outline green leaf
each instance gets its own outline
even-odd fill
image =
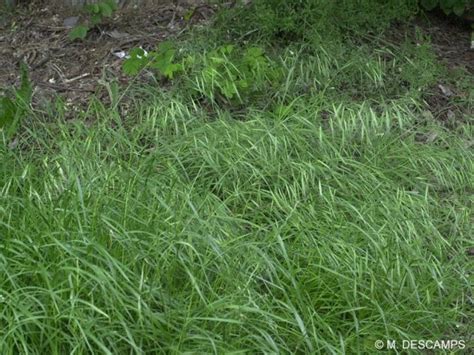
[[[135,58],[140,58],[145,56],[145,51],[141,48],[135,47],[137,48],[132,48],[130,51],[130,57]]]
[[[440,2],[442,6],[444,5],[446,7],[451,8],[455,6],[455,5],[464,2],[461,0],[441,0]]]
[[[251,57],[255,58],[263,56],[264,52],[262,48],[258,47],[252,47],[247,49],[246,54],[247,57]]]
[[[116,11],[118,8],[117,2],[114,0],[107,0],[103,2],[105,3],[114,11]]]
[[[174,50],[174,46],[172,42],[170,41],[164,41],[159,44],[159,52],[165,52],[170,50]]]
[[[223,54],[231,54],[233,51],[234,50],[234,46],[229,44],[229,45],[222,46],[220,49]]]
[[[237,88],[236,88],[234,83],[230,81],[225,81],[222,86],[221,88],[221,92],[227,99],[231,99],[236,95],[238,94]]]
[[[130,75],[136,75],[140,71],[141,63],[135,58],[130,58],[126,60],[125,60],[122,66],[122,69],[125,74]]]
[[[98,5],[100,9],[100,14],[105,17],[111,17],[113,13],[113,10],[108,3],[102,2],[98,4]]]
[[[466,9],[465,5],[462,4],[458,4],[453,7],[453,12],[458,16],[462,16],[464,13]]]
[[[89,27],[86,25],[76,25],[69,33],[69,38],[72,40],[79,39],[84,40],[86,37],[89,30]]]
[[[145,59],[133,57],[130,58],[126,60],[125,60],[122,66],[122,69],[126,75],[137,75],[146,65],[148,61]]]
[[[453,11],[453,7],[456,6],[457,2],[457,0],[440,0],[440,6],[444,13],[448,15],[452,13]]]
[[[96,14],[100,13],[100,8],[98,4],[89,4],[85,6],[85,10],[91,14]]]
[[[102,15],[100,14],[95,14],[90,17],[90,21],[92,25],[92,26],[96,26],[102,22]]]
[[[160,54],[161,56],[165,61],[167,61],[171,62],[173,60],[176,50],[172,49],[169,49]]]
[[[421,0],[421,4],[426,10],[430,11],[434,9],[439,3],[439,0]]]
[[[163,75],[168,78],[171,79],[173,78],[174,74],[182,70],[182,65],[178,64],[168,64],[165,69],[161,72],[162,74]]]

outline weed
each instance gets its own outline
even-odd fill
[[[197,93],[203,96],[211,102],[244,103],[248,103],[251,98],[256,99],[264,90],[268,90],[278,84],[281,76],[278,66],[265,55],[264,50],[260,47],[251,47],[244,49],[237,48],[232,45],[224,45],[197,58],[188,58],[188,62],[193,64],[190,80],[193,88]]]
[[[421,5],[428,10],[432,10],[437,7],[440,7],[445,13],[449,15],[449,14],[453,13],[458,16],[460,16],[474,8],[472,4],[472,0],[420,0]]]
[[[225,103],[232,104],[248,102],[251,97],[255,98],[264,90],[277,85],[281,76],[281,72],[275,62],[270,60],[265,54],[262,47],[250,47],[245,49],[237,48],[232,45],[225,45],[201,54],[191,54],[178,60],[175,58],[176,50],[171,42],[160,43],[158,50],[147,53],[142,48],[134,48],[130,53],[129,58],[123,63],[123,69],[126,74],[135,75],[145,68],[151,69],[167,79],[171,79],[178,74],[183,74],[186,78],[191,90],[212,103]]]
[[[307,41],[313,37],[315,33],[322,34],[328,39],[332,40],[342,36],[352,36],[356,33],[371,31],[376,33],[386,29],[391,22],[397,19],[404,19],[409,17],[417,11],[416,1],[412,0],[400,1],[396,0],[384,1],[380,0],[348,1],[340,0],[336,1],[314,0],[307,1],[297,0],[284,1],[274,0],[256,0],[246,7],[239,7],[221,13],[216,23],[216,27],[223,30],[226,36],[233,38],[240,38],[278,42],[285,44],[296,41]],[[230,28],[225,27],[229,22],[235,24]]]
[[[103,19],[107,17],[111,17],[117,9],[117,4],[115,0],[103,0],[96,3],[86,4],[84,8],[86,15],[86,20],[82,23],[75,26],[69,33],[69,37],[71,40],[80,39],[82,40],[86,38],[88,33],[90,29],[102,23]]]
[[[131,75],[136,75],[145,68],[148,68],[156,71],[160,75],[166,78],[171,79],[178,73],[183,70],[182,64],[175,62],[175,55],[176,51],[172,43],[168,41],[160,43],[157,50],[147,53],[141,48],[134,48],[130,51],[129,58],[124,61],[123,68],[124,73]]]

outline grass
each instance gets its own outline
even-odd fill
[[[306,56],[289,49],[276,53],[286,74],[279,88],[263,95],[236,118],[237,113],[227,106],[206,107],[177,88],[168,90],[145,87],[132,88],[129,95],[138,97],[126,116],[118,108],[95,101],[73,121],[64,119],[61,110],[33,114],[24,126],[15,151],[4,145],[0,154],[0,354],[131,353],[373,353],[375,340],[469,339],[472,314],[472,258],[465,252],[472,247],[472,199],[474,167],[470,146],[472,130],[469,120],[452,131],[425,113],[421,93],[446,74],[431,53],[429,43],[390,49],[377,43],[352,52],[339,45]],[[463,86],[472,87],[472,80],[464,78]],[[189,50],[200,43],[189,41]],[[392,57],[384,62],[389,50]]]

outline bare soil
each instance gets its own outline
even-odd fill
[[[471,31],[472,19],[452,17],[448,17],[439,10],[419,16],[409,23],[401,24],[394,24],[387,34],[388,39],[395,44],[400,43],[408,39],[415,42],[418,34],[428,38],[435,53],[438,58],[452,74],[458,69],[465,75],[470,76],[474,75],[474,49],[471,49]],[[440,121],[449,129],[454,129],[466,123],[466,118],[473,117],[472,106],[466,103],[470,94],[469,89],[457,87],[456,83],[448,78],[447,82],[440,82],[425,90],[423,94],[427,112],[436,119]]]
[[[19,7],[14,14],[4,13],[0,15],[0,90],[19,84],[19,66],[22,61],[29,66],[30,78],[35,88],[34,99],[36,103],[46,102],[59,93],[70,104],[76,106],[86,103],[92,94],[97,94],[101,79],[115,78],[122,84],[126,84],[131,79],[123,74],[121,68],[123,61],[113,53],[121,51],[127,52],[134,47],[141,47],[147,50],[155,48],[160,42],[184,32],[191,26],[198,24],[205,24],[214,12],[215,8],[200,1],[193,0],[171,4],[165,4],[135,8],[128,8],[117,11],[112,18],[107,18],[98,26],[89,32],[86,40],[71,41],[68,35],[71,28],[68,22],[74,21],[72,14],[52,5],[44,5],[40,2],[33,2],[27,7]]]
[[[30,76],[34,86],[34,105],[48,102],[58,94],[71,106],[85,106],[92,94],[100,97],[101,79],[115,78],[121,84],[126,85],[131,79],[123,74],[121,68],[123,61],[114,54],[119,51],[127,52],[130,48],[139,47],[149,50],[155,48],[162,41],[180,34],[196,24],[207,25],[217,8],[207,4],[205,0],[185,0],[166,4],[156,1],[153,5],[121,9],[99,26],[91,31],[85,41],[71,41],[68,36],[73,13],[61,11],[59,6],[44,5],[44,1],[33,1],[26,7],[19,7],[14,14],[4,12],[0,14],[0,92],[19,83],[19,66],[22,61],[26,62],[30,70]],[[413,38],[416,31],[420,31],[430,37],[434,49],[440,60],[444,62],[448,68],[464,68],[468,76],[474,74],[474,50],[470,49],[471,31],[468,24],[459,22],[431,13],[428,17],[418,18],[408,24],[394,26],[389,34],[390,40],[402,42],[407,36]],[[438,84],[426,93],[425,100],[433,116],[448,121],[459,108],[453,107],[452,101]],[[452,87],[453,95],[462,94]]]

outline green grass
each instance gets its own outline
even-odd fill
[[[456,338],[467,334],[469,303],[469,261],[465,252],[471,241],[469,202],[472,191],[473,164],[461,139],[443,131],[438,144],[418,144],[409,128],[414,115],[391,108],[380,118],[364,105],[348,110],[335,108],[329,129],[323,129],[315,105],[313,118],[297,110],[286,117],[271,116],[266,112],[251,112],[244,123],[222,116],[207,122],[177,99],[161,96],[135,116],[134,129],[112,128],[110,110],[95,110],[96,124],[55,122],[53,130],[40,122],[29,134],[31,151],[22,153],[3,152],[1,166],[2,304],[0,309],[2,353],[127,352],[181,351],[210,352],[239,351],[288,352],[369,351],[368,339]]]
[[[374,353],[374,340],[468,339],[472,332],[472,257],[466,254],[472,243],[474,164],[472,152],[472,117],[465,113],[464,122],[451,130],[428,114],[422,100],[424,91],[447,77],[425,41],[421,46],[406,44],[396,47],[375,41],[373,45],[357,46],[343,42],[317,49],[300,46],[275,51],[274,59],[282,65],[284,76],[280,85],[256,98],[242,111],[223,105],[207,106],[181,89],[194,83],[192,74],[169,90],[145,87],[131,88],[123,97],[133,99],[127,114],[96,101],[74,120],[65,120],[60,102],[46,112],[34,111],[24,123],[16,149],[0,144],[0,354],[175,353]],[[459,86],[472,93],[472,79],[459,78]],[[185,51],[213,44],[189,40]],[[455,104],[468,110],[473,108],[468,96]],[[116,91],[112,88],[112,102],[117,102]]]

